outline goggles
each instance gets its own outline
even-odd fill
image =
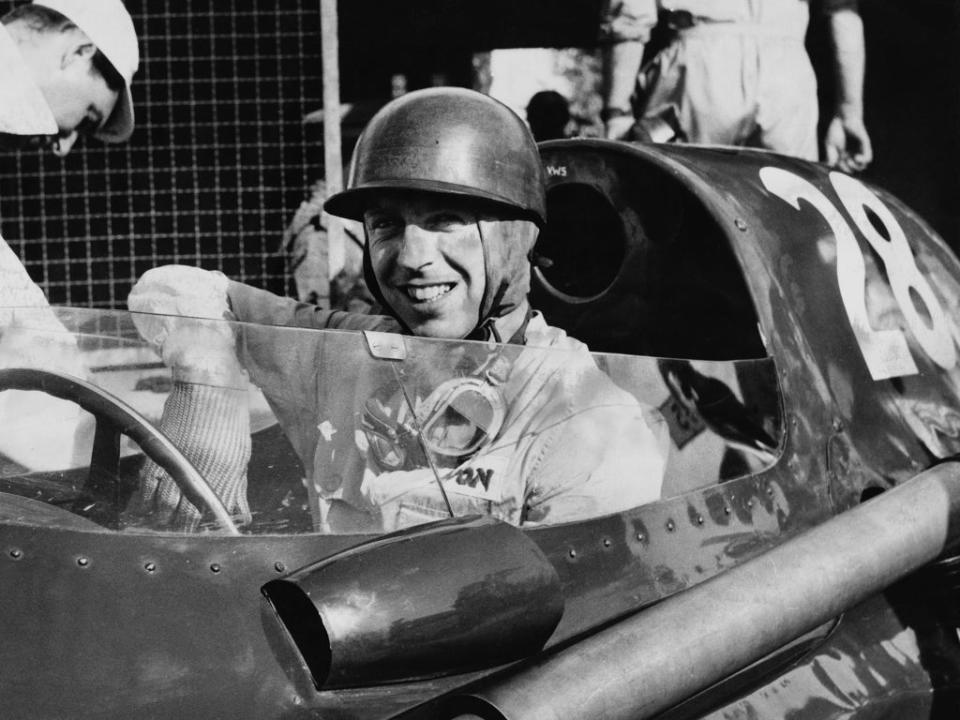
[[[448,379],[434,389],[421,401],[416,402],[415,412],[411,413],[404,393],[396,390],[385,403],[378,395],[369,399],[358,423],[368,442],[369,453],[383,471],[408,470],[429,466],[426,452],[437,466],[448,468],[456,467],[488,446],[499,435],[506,413],[506,403],[499,387],[509,371],[509,362],[500,354],[485,363],[476,373],[467,376]]]

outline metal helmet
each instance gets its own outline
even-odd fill
[[[346,190],[329,197],[324,206],[326,212],[360,221],[370,193],[381,189],[412,189],[479,198],[519,210],[541,226],[545,223],[546,212],[544,171],[535,141],[525,123],[509,108],[485,94],[463,88],[443,87],[411,92],[388,103],[370,121],[357,143],[350,169]]]

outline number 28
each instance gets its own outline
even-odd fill
[[[893,295],[911,332],[925,353],[941,368],[950,369],[958,362],[955,341],[960,344],[960,335],[947,317],[930,285],[917,266],[901,226],[885,204],[861,182],[842,173],[832,172],[829,177],[834,190],[856,226],[883,262]],[[826,220],[837,242],[837,279],[844,308],[871,376],[878,379],[918,373],[904,334],[900,329],[876,330],[868,322],[865,293],[866,268],[864,258],[853,231],[830,200],[813,184],[790,172],[774,167],[764,167],[760,172],[760,179],[766,189],[799,211],[801,199],[811,204]],[[890,240],[883,236],[870,221],[866,210],[872,211],[886,230]],[[915,298],[919,298],[926,309],[926,317],[918,311]]]

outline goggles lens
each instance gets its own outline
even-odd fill
[[[403,422],[394,419],[404,414],[388,407],[395,404],[398,408],[404,402],[403,393],[398,393],[390,403],[384,404],[379,401],[369,401],[360,423],[375,461],[385,470],[409,470],[426,466],[417,431],[419,425],[425,448],[436,457],[436,462],[445,467],[456,466],[466,458],[480,451],[496,437],[502,425],[505,414],[505,404],[499,391],[484,380],[473,377],[463,377],[445,381],[418,405],[416,421],[408,416]]]
[[[425,417],[421,417],[421,425],[426,446],[431,452],[441,455],[459,458],[476,453],[490,442],[496,435],[502,424],[504,414],[504,404],[500,393],[484,381],[473,378],[458,378],[444,383],[434,391],[424,404],[426,410]]]

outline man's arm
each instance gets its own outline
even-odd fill
[[[603,77],[603,114],[606,136],[611,139],[624,139],[635,121],[632,111],[631,98],[635,90],[637,77],[640,70],[645,45],[656,22],[657,13],[655,0],[605,0],[600,30],[600,38],[604,45],[602,51]]]
[[[307,468],[312,459],[306,451],[311,433],[316,434],[315,418],[317,354],[322,342],[305,334],[286,335],[283,347],[277,347],[278,325],[318,328],[397,330],[399,326],[390,318],[329,311],[232,281],[221,274],[189,266],[165,266],[146,272],[131,292],[127,303],[142,337],[160,350],[164,363],[173,370],[173,389],[165,405],[160,427],[204,475],[232,513],[249,519],[246,497],[246,468],[250,455],[249,415],[247,393],[247,374],[264,393]],[[140,475],[141,484],[127,515],[132,522],[149,515],[157,525],[187,531],[197,529],[201,513],[188,502],[165,472],[151,464]],[[237,327],[224,322],[225,318],[254,324],[243,327],[239,344],[234,334]],[[304,424],[292,421],[307,415],[312,422]],[[211,318],[211,323],[196,318]]]
[[[387,316],[358,313],[336,310],[329,310],[291,298],[278,296],[270,292],[234,281],[227,281],[226,290],[232,317],[241,322],[265,325],[274,325],[314,329],[359,330],[376,330],[386,332],[402,332],[399,323]]]
[[[872,145],[863,119],[863,87],[865,68],[865,48],[863,23],[854,3],[833,2],[840,7],[830,9],[828,21],[833,50],[836,86],[833,117],[828,125],[825,140],[826,163],[847,172],[856,172],[865,169],[872,160]]]
[[[221,274],[185,266],[166,266],[146,272],[130,293],[127,303],[141,337],[158,350],[165,365],[172,369],[173,384],[158,427],[202,474],[230,512],[242,522],[250,521],[250,511],[247,501],[247,466],[251,449],[246,372],[237,359],[233,327],[223,321],[230,317],[226,291],[227,279]],[[147,524],[160,528],[189,532],[198,530],[202,516],[200,509],[193,506],[167,472],[149,460],[139,474],[139,486],[125,511],[125,521],[132,524]]]
[[[635,122],[631,102],[644,50],[644,43],[637,41],[621,41],[606,46],[603,51],[603,78],[604,96],[603,117],[605,129],[605,136],[609,139],[625,139]]]

